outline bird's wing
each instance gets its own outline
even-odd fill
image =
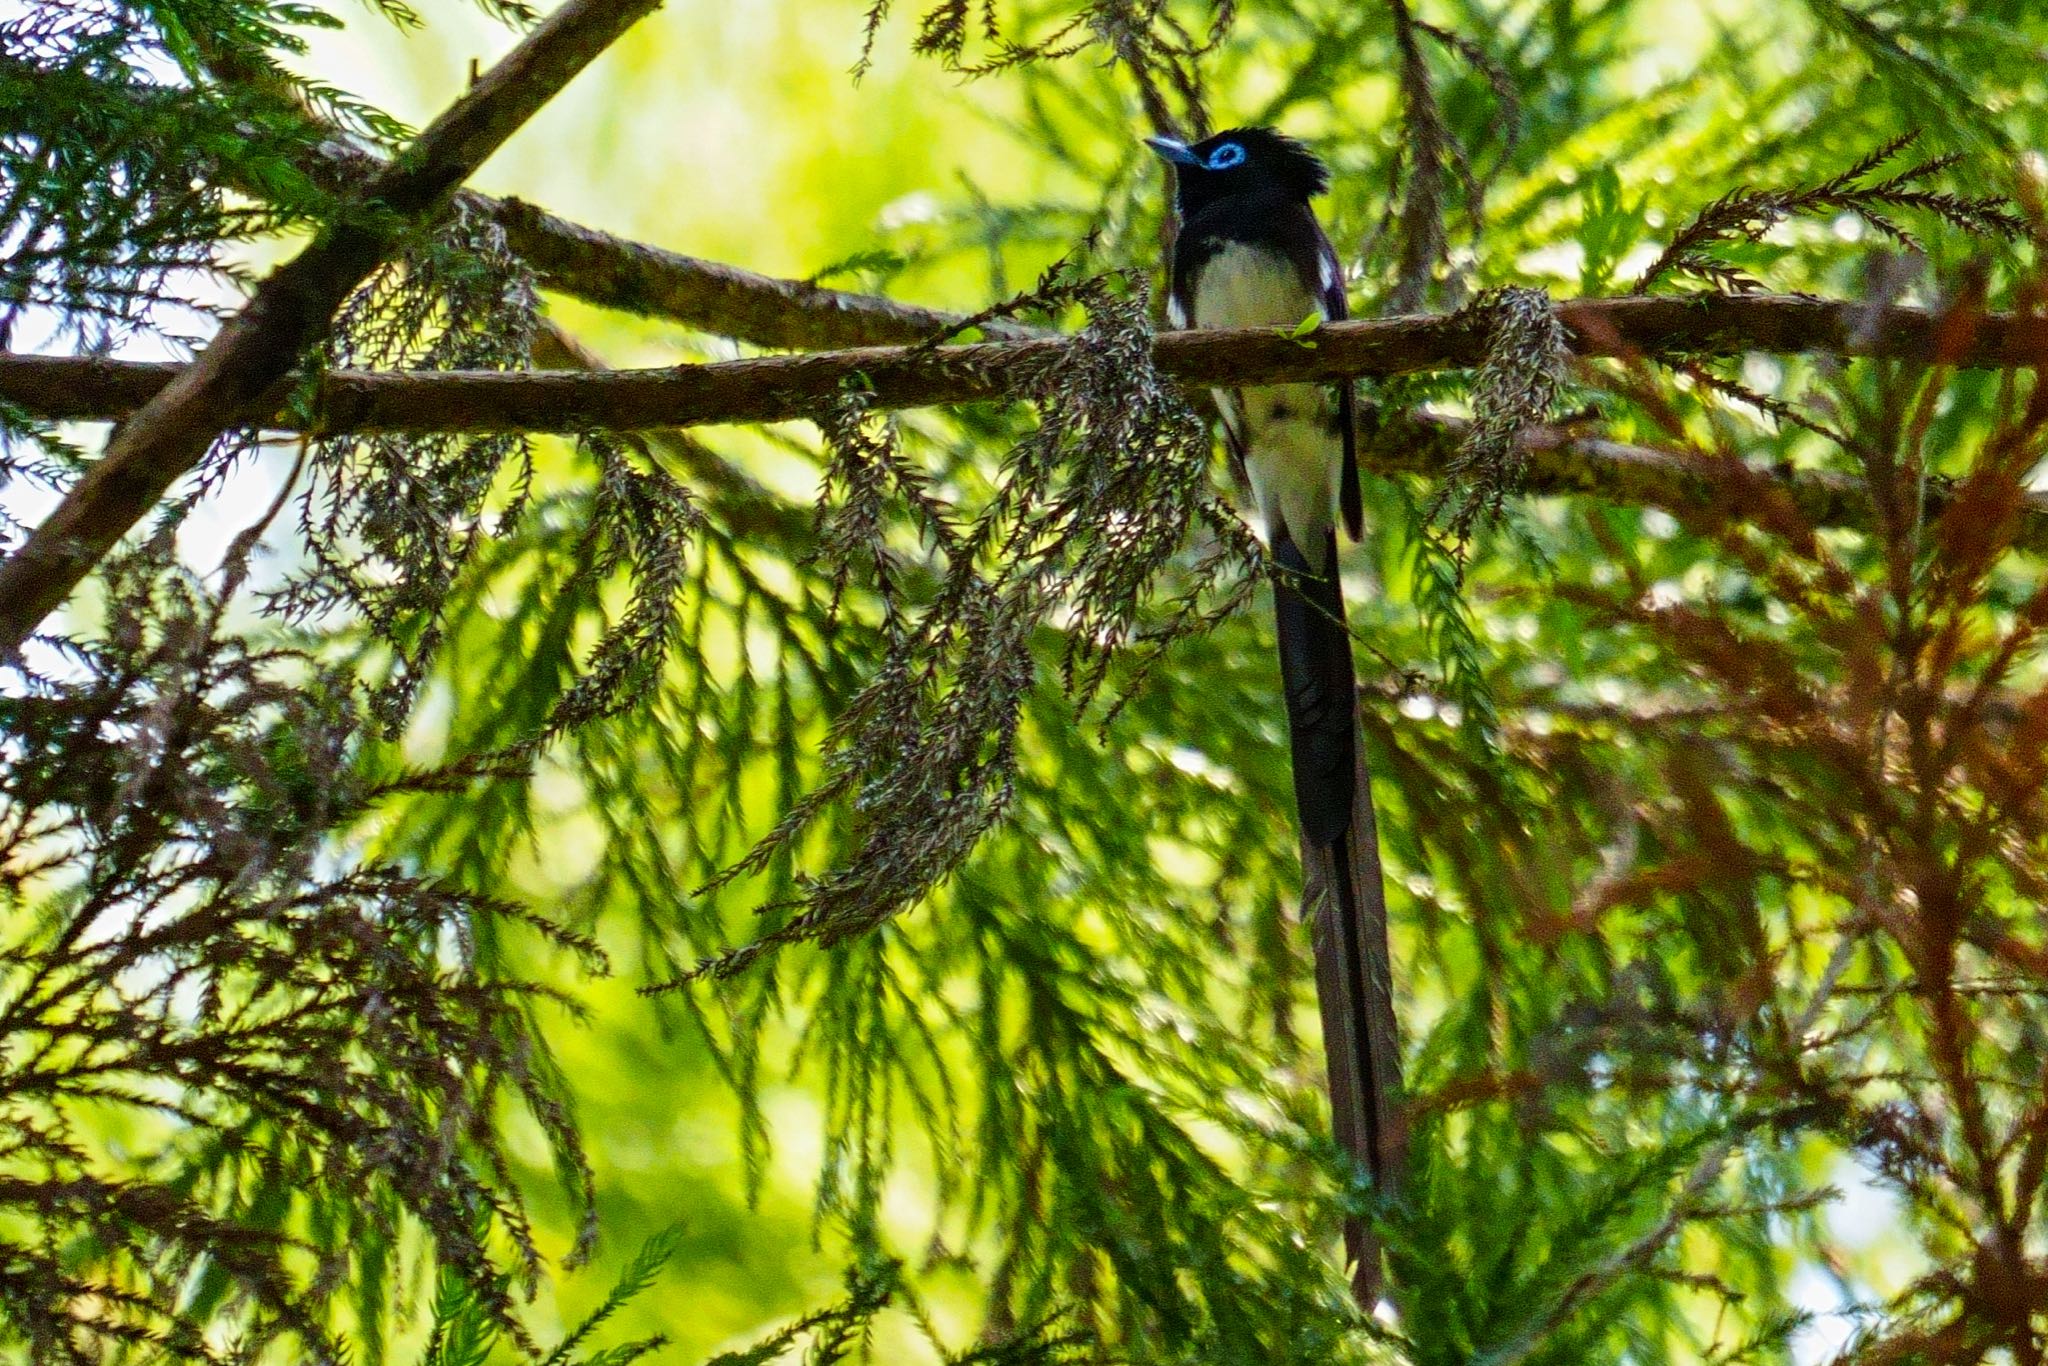
[[[1342,464],[1339,486],[1340,513],[1347,533],[1354,542],[1362,540],[1363,518],[1360,473],[1357,456],[1354,382],[1347,378],[1338,382],[1336,418],[1342,445]],[[1316,286],[1326,321],[1341,321],[1348,318],[1348,305],[1341,264],[1326,234],[1315,225],[1317,273]]]

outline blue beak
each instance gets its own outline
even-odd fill
[[[1163,137],[1149,137],[1142,140],[1164,160],[1178,165],[1197,166],[1201,165],[1200,159],[1192,152],[1186,144],[1175,139]]]

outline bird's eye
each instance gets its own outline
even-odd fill
[[[1206,168],[1215,171],[1227,170],[1243,163],[1246,158],[1246,150],[1237,142],[1227,142],[1214,149],[1206,162]]]

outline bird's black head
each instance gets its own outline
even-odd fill
[[[1326,165],[1302,143],[1269,127],[1227,129],[1191,145],[1158,136],[1145,141],[1164,159],[1174,164],[1178,173],[1177,206],[1183,218],[1218,198],[1263,191],[1278,191],[1307,200],[1326,191],[1329,177]]]

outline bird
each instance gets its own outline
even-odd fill
[[[1289,718],[1296,802],[1303,833],[1318,846],[1342,840],[1351,820],[1354,791],[1353,667],[1337,571],[1335,523],[1339,511],[1353,541],[1362,535],[1362,514],[1350,386],[1288,385],[1213,391],[1231,454],[1248,476],[1263,536],[1277,566],[1276,603],[1284,695]],[[1309,203],[1328,189],[1324,163],[1301,142],[1269,128],[1238,128],[1218,133],[1192,145],[1160,136],[1145,141],[1175,168],[1179,230],[1171,250],[1167,316],[1176,327],[1296,327],[1311,317],[1340,321],[1348,312],[1339,260]]]
[[[1229,451],[1249,480],[1258,524],[1276,569],[1273,588],[1281,682],[1288,724],[1295,803],[1304,844],[1317,851],[1333,894],[1316,922],[1316,959],[1336,1134],[1383,1190],[1390,1190],[1398,1058],[1387,969],[1384,904],[1369,794],[1359,813],[1354,668],[1339,574],[1337,523],[1357,542],[1364,532],[1351,384],[1298,384],[1213,390]],[[1338,321],[1348,316],[1343,271],[1310,203],[1330,186],[1327,166],[1305,144],[1272,128],[1242,126],[1191,143],[1160,135],[1144,141],[1174,169],[1177,230],[1169,250],[1167,316],[1175,327],[1295,329],[1309,320]],[[1377,1284],[1377,1256],[1359,1220],[1345,1227],[1355,1292],[1368,1308]]]

